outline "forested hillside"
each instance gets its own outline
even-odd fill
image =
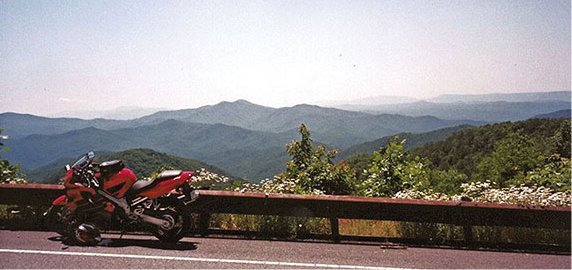
[[[451,133],[472,127],[469,125],[462,125],[458,126],[445,128],[423,133],[402,133],[396,134],[402,139],[406,140],[404,147],[409,148],[421,146],[429,142],[441,141],[448,137]],[[340,152],[339,159],[345,159],[352,156],[360,154],[370,154],[374,151],[378,150],[381,145],[385,144],[396,135],[391,136],[386,136],[376,140],[355,145]]]
[[[505,151],[514,150],[519,153],[504,153],[507,155],[511,154],[512,159],[537,159],[539,155],[549,156],[554,153],[558,153],[563,157],[570,158],[570,119],[561,118],[552,120],[542,119],[534,119],[512,123],[508,122],[473,128],[456,132],[443,141],[429,143],[411,150],[412,156],[418,156],[428,159],[431,163],[431,167],[442,170],[454,169],[466,174],[471,175],[477,172],[479,163],[486,157],[495,152],[503,151],[503,146],[510,147]],[[522,156],[526,153],[534,156]],[[518,157],[513,154],[520,154]]]
[[[350,157],[346,160],[356,172],[357,182],[365,186],[375,182],[380,187],[396,179],[400,179],[400,188],[395,188],[388,192],[376,193],[381,195],[394,193],[401,188],[412,187],[423,190],[430,189],[441,192],[450,193],[459,192],[461,183],[490,180],[494,182],[496,187],[524,184],[545,186],[557,190],[570,189],[570,154],[571,150],[570,127],[570,119],[562,118],[558,119],[534,119],[512,123],[508,122],[467,129],[453,133],[443,141],[433,142],[408,150],[404,150],[404,140],[395,139],[380,145],[380,149],[372,154],[363,154]],[[380,177],[380,173],[390,174]],[[398,172],[397,176],[392,174]]]

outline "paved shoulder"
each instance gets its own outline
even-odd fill
[[[388,269],[435,268],[537,268],[541,269],[556,268],[569,269],[571,264],[570,255],[551,255],[499,252],[489,252],[443,249],[410,248],[406,249],[383,249],[376,245],[366,245],[302,242],[274,241],[204,238],[184,238],[181,243],[170,245],[161,244],[151,236],[125,236],[120,240],[118,235],[104,235],[104,240],[101,245],[94,247],[68,246],[63,245],[55,233],[38,232],[0,231],[0,268],[7,268],[322,268],[326,269],[339,268],[367,269],[374,268]]]

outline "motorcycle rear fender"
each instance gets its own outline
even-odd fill
[[[190,171],[185,171],[179,176],[172,179],[166,180],[159,183],[153,188],[149,190],[143,192],[138,195],[143,196],[152,199],[156,198],[168,193],[177,188],[186,182],[190,182],[192,177],[194,173]]]

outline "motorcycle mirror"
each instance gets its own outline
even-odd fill
[[[90,151],[92,152],[87,153],[87,155],[90,160],[94,158],[95,156],[94,152]]]
[[[72,167],[68,164],[66,164],[65,168],[66,172],[70,170],[71,168]]]

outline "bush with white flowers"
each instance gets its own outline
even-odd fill
[[[570,190],[564,191],[555,191],[547,187],[537,186],[527,186],[523,184],[518,186],[512,186],[505,188],[493,188],[497,184],[488,180],[484,182],[479,182],[465,183],[461,185],[462,190],[461,194],[455,195],[448,195],[440,193],[433,193],[430,191],[404,190],[397,193],[393,196],[394,198],[409,199],[434,200],[451,200],[455,201],[463,199],[478,202],[482,202],[508,204],[538,206],[560,206],[571,207],[572,194]]]

